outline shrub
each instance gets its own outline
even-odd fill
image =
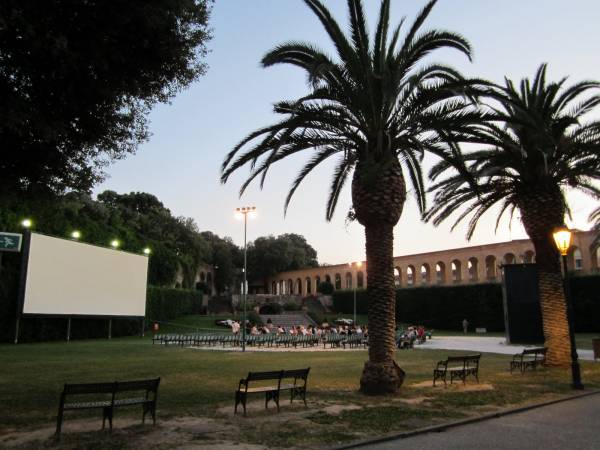
[[[264,324],[260,316],[256,311],[252,310],[247,313],[247,319],[251,324],[255,324],[256,326],[260,326],[264,325]]]
[[[277,303],[268,303],[260,307],[260,313],[263,314],[281,314],[284,308],[279,304]]]
[[[318,292],[324,295],[332,295],[334,291],[334,287],[332,283],[327,281],[322,281],[324,282],[319,283],[317,287],[317,292]]]
[[[297,303],[293,302],[289,301],[291,302],[286,302],[283,306],[283,310],[288,311],[297,311],[301,310],[301,305]]]
[[[308,312],[307,310],[307,315],[318,325],[320,325],[325,322],[323,315],[314,310],[309,310]]]

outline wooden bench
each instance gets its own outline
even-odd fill
[[[447,374],[450,373],[450,383],[453,383],[454,378],[460,378],[465,384],[467,376],[474,376],[478,383],[478,371],[481,354],[473,354],[475,355],[455,356],[450,356],[445,360],[438,362],[436,367],[433,372],[433,386],[435,386],[436,380],[441,379],[444,381],[444,385],[447,385],[446,380]],[[450,364],[457,364],[453,366]]]
[[[277,407],[278,413],[280,408],[279,401],[281,391],[290,390],[290,404],[295,398],[300,397],[306,406],[306,400],[307,378],[311,367],[304,369],[257,372],[249,372],[247,377],[239,381],[238,388],[235,393],[235,401],[234,414],[237,414],[238,405],[241,403],[246,416],[246,403],[248,394],[265,394],[265,409],[267,409],[269,401],[274,401]],[[276,382],[269,385],[256,386],[252,387],[249,385],[262,381],[272,381]]]
[[[103,409],[102,429],[104,429],[107,418],[109,423],[109,428],[112,432],[112,422],[115,408],[138,405],[142,405],[142,423],[145,423],[145,417],[147,413],[151,414],[154,424],[156,424],[156,413],[157,395],[160,378],[155,379],[128,381],[119,381],[103,383],[69,384],[65,384],[60,399],[57,420],[56,436],[60,437],[64,412],[70,410]],[[72,397],[85,397],[86,401],[74,401],[67,404],[67,399]],[[130,395],[123,395],[125,393]]]
[[[512,360],[510,363],[510,368],[511,374],[515,368],[518,368],[522,373],[528,368],[535,370],[538,365],[544,365],[546,360],[546,356],[547,348],[543,347],[538,348],[532,348],[523,350],[523,352],[514,355]]]

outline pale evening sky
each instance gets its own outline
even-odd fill
[[[345,217],[351,202],[349,184],[341,196],[335,217],[330,223],[325,220],[325,204],[333,165],[326,164],[307,178],[295,195],[287,215],[283,217],[283,205],[286,193],[301,164],[309,158],[310,152],[275,165],[271,170],[263,191],[254,186],[239,200],[237,192],[247,172],[243,169],[224,186],[219,183],[219,168],[225,154],[246,134],[273,121],[272,106],[274,102],[299,96],[307,91],[304,73],[293,67],[259,68],[259,62],[264,53],[279,43],[290,40],[310,41],[334,54],[321,25],[301,0],[216,0],[211,20],[215,38],[209,43],[208,72],[199,81],[178,95],[170,105],[157,106],[150,115],[152,138],[140,147],[136,154],[107,168],[109,178],[95,189],[96,194],[108,188],[119,192],[142,191],[154,194],[175,214],[194,218],[201,229],[232,237],[236,243],[243,244],[243,226],[232,216],[236,206],[255,205],[260,210],[258,219],[249,224],[249,240],[268,234],[296,233],[304,235],[317,251],[320,263],[342,263],[365,258],[363,228],[357,223],[346,225]],[[505,75],[515,79],[533,75],[540,63],[548,61],[550,80],[568,76],[571,82],[587,79],[600,80],[600,2],[596,0],[440,0],[424,28],[443,28],[463,34],[474,47],[474,60],[471,64],[457,52],[439,52],[428,59],[453,65],[466,75],[482,77],[499,82]],[[420,222],[415,202],[410,196],[395,231],[394,255],[402,255],[527,237],[516,218],[510,231],[506,219],[495,234],[493,212],[484,217],[470,243],[465,242],[463,226],[450,233],[450,222],[437,228]],[[597,203],[585,197],[570,195],[575,219],[570,225],[588,230],[587,216]],[[411,22],[425,0],[392,0],[391,24],[396,25],[405,14]],[[346,24],[346,2],[342,0],[325,0],[340,23]],[[375,26],[380,0],[365,0],[371,31]]]

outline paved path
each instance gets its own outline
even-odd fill
[[[506,345],[506,340],[502,337],[457,336],[434,336],[432,340],[427,340],[426,343],[414,346],[418,349],[433,349],[456,350],[490,353],[507,354],[515,354],[521,352],[527,346],[519,345]],[[593,350],[578,350],[578,355],[580,359],[587,360],[593,360]]]
[[[388,450],[396,449],[459,450],[510,450],[514,449],[543,450],[557,449],[562,450],[600,450],[600,394],[588,396],[497,418],[449,429],[443,432],[434,432],[362,447],[359,449]]]

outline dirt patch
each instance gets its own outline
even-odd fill
[[[324,412],[325,413],[335,416],[340,414],[345,411],[349,411],[361,409],[362,407],[358,405],[353,405],[351,404],[347,405],[337,404],[333,404],[335,405],[330,405],[325,407],[320,410]]]
[[[445,388],[443,382],[435,385],[435,389],[450,389],[460,391],[488,391],[496,389],[492,384],[488,383],[483,383],[467,384],[457,383],[449,384],[449,382]],[[410,385],[409,387],[418,388],[428,387],[433,388],[432,381],[423,381],[425,382],[415,383]]]
[[[423,403],[431,399],[432,398],[428,397],[422,396],[423,397],[405,398],[396,399],[396,401],[410,405],[418,405]]]

